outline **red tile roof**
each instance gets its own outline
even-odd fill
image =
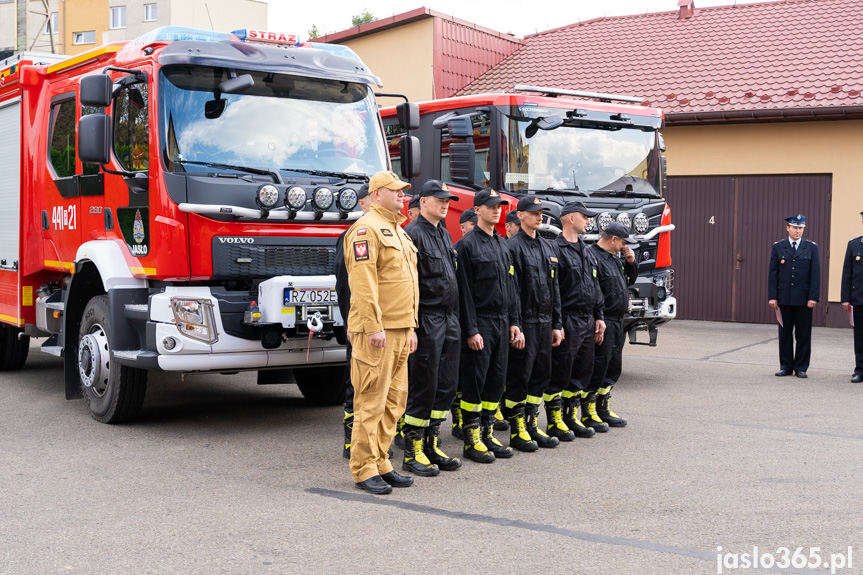
[[[678,11],[595,19],[525,37],[526,45],[459,92],[463,94],[513,89],[515,83],[644,96],[648,105],[663,108],[671,121],[704,114],[741,116],[745,113],[768,116],[784,111],[797,116],[805,109],[813,113],[863,106],[863,3],[859,0],[785,0],[707,8],[695,8],[694,17],[680,20]]]

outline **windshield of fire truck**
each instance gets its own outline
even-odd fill
[[[502,159],[505,186],[508,192],[547,191],[571,192],[575,195],[601,195],[616,192],[659,196],[660,182],[660,154],[655,130],[649,126],[622,127],[612,122],[604,122],[568,117],[565,109],[530,107],[521,106],[501,109],[505,115],[504,130],[506,142]],[[553,118],[558,121],[543,123],[541,118]],[[560,124],[550,129],[543,129],[555,124]]]
[[[388,168],[387,154],[373,94],[366,84],[260,72],[235,70],[236,75],[250,74],[255,82],[251,87],[238,93],[221,93],[218,85],[230,77],[227,69],[201,66],[169,66],[161,70],[160,122],[162,130],[162,150],[165,163],[170,171],[214,171],[212,166],[196,166],[188,162],[202,162],[274,170],[321,171],[368,175]]]

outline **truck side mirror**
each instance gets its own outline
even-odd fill
[[[473,186],[475,182],[475,145],[472,143],[451,143],[449,146],[449,169],[452,182],[469,186]]]
[[[105,74],[97,74],[82,78],[80,84],[80,100],[82,105],[96,107],[107,107],[111,104],[113,83],[110,77]]]
[[[462,139],[472,138],[474,134],[471,117],[466,115],[462,115],[449,119],[447,123],[450,137]]]
[[[397,105],[397,117],[399,125],[406,130],[418,129],[420,124],[420,115],[418,105],[410,102],[406,102]]]
[[[421,167],[420,144],[418,138],[411,136],[401,137],[399,145],[400,149],[400,167],[402,176],[408,179],[418,177],[421,171]]]
[[[79,120],[78,140],[78,155],[83,163],[103,165],[109,163],[111,150],[111,126],[110,117],[103,113],[85,115]]]

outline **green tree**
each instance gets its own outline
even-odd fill
[[[378,18],[371,14],[368,10],[364,8],[362,14],[352,15],[352,27],[356,27],[364,24],[372,22],[377,20]]]
[[[320,37],[320,33],[316,25],[314,23],[311,28],[308,31],[308,38],[311,39],[315,39]]]

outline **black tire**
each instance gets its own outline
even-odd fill
[[[347,366],[335,366],[331,367],[294,369],[294,376],[298,386],[305,399],[316,405],[335,405],[344,403],[346,390]]]
[[[96,296],[89,301],[83,314],[79,335],[79,348],[75,350],[82,394],[92,417],[103,423],[118,423],[130,421],[138,415],[142,407],[146,392],[147,378],[147,371],[120,365],[110,361],[109,337],[109,305],[107,296]]]
[[[26,336],[18,337],[23,330],[14,326],[6,324],[0,324],[0,371],[19,370],[24,366],[29,353],[30,337]]]

